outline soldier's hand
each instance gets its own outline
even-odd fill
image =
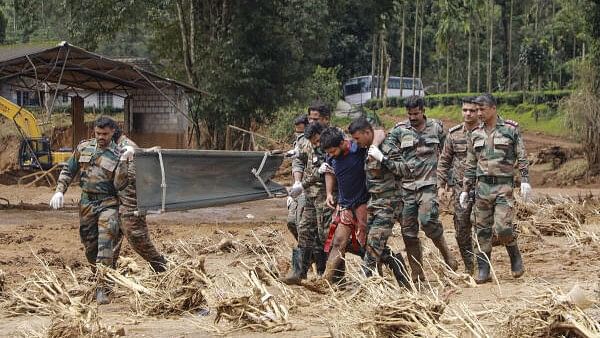
[[[292,187],[289,192],[289,196],[293,197],[291,198],[295,198],[297,197],[303,192],[303,188],[301,183],[300,181],[296,181]]]
[[[368,155],[377,161],[380,162],[383,160],[384,156],[380,149],[376,146],[375,145],[371,145],[368,150]]]
[[[528,183],[521,183],[521,189],[520,187],[522,197],[524,202],[529,202],[531,197],[532,189],[530,184]]]
[[[290,206],[293,203],[294,199],[293,197],[289,196],[287,198],[287,202],[286,202],[288,210]]]
[[[334,169],[327,163],[325,162],[324,161],[318,169],[318,173],[321,174],[329,173],[334,174]]]
[[[129,161],[133,159],[133,156],[135,152],[134,148],[130,146],[124,146],[122,150],[124,150],[123,151],[120,158],[121,161]]]
[[[290,158],[297,158],[299,156],[299,152],[298,149],[294,148],[294,149],[287,151],[285,157]]]
[[[49,203],[50,207],[51,207],[54,209],[58,209],[63,207],[64,201],[64,196],[62,192],[56,192],[51,199]]]
[[[459,197],[459,201],[460,205],[463,209],[466,209],[468,205],[468,193],[463,191],[460,195]]]

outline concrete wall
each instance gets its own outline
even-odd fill
[[[188,121],[180,112],[188,113],[186,94],[182,90],[172,89],[166,89],[162,92],[172,100],[181,112],[178,111],[165,97],[155,90],[151,89],[137,89],[129,92],[129,107],[125,109],[125,114],[127,114],[125,127],[134,141],[143,147],[149,147],[158,145],[164,148],[187,148],[187,139]]]

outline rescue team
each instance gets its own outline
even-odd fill
[[[504,245],[510,259],[512,276],[517,279],[525,273],[513,221],[514,209],[515,166],[520,174],[520,192],[525,202],[530,198],[532,189],[529,183],[528,166],[523,140],[517,122],[498,117],[495,98],[488,93],[477,97],[467,97],[462,100],[463,122],[445,132],[440,121],[426,117],[423,97],[414,96],[404,99],[408,119],[386,132],[371,124],[367,118],[360,117],[352,121],[347,130],[349,137],[339,128],[330,126],[330,112],[324,104],[315,101],[308,109],[308,115],[297,119],[295,147],[287,155],[294,157],[292,171],[294,182],[288,197],[288,227],[297,239],[297,246],[292,253],[292,270],[282,281],[288,284],[301,284],[312,264],[316,264],[316,272],[330,283],[340,283],[344,278],[346,252],[361,256],[364,274],[368,277],[382,272],[381,266],[388,266],[399,284],[408,287],[410,279],[418,285],[425,280],[420,229],[431,240],[450,269],[457,271],[459,264],[448,247],[440,220],[438,198],[453,196],[455,239],[467,274],[474,275],[477,262],[475,281],[479,284],[491,281],[490,259],[493,246]],[[387,245],[395,222],[399,223],[406,251],[407,267],[400,252],[395,252]]]
[[[330,283],[340,283],[344,280],[346,252],[361,256],[364,270],[366,277],[382,273],[382,265],[388,267],[400,285],[409,287],[409,278],[416,284],[425,281],[420,228],[433,243],[450,269],[457,271],[458,263],[449,249],[439,217],[438,196],[453,194],[454,198],[454,223],[457,244],[467,273],[475,274],[474,260],[478,265],[477,283],[491,282],[490,261],[493,243],[504,245],[510,258],[512,275],[517,278],[523,275],[524,268],[513,226],[515,164],[519,167],[522,197],[526,200],[532,195],[528,177],[528,167],[523,140],[516,122],[503,119],[497,115],[495,97],[485,94],[475,98],[465,98],[462,103],[463,123],[451,128],[446,135],[440,120],[426,118],[423,98],[414,96],[405,99],[408,120],[385,132],[363,117],[355,119],[348,127],[349,138],[340,128],[330,126],[330,112],[326,105],[317,101],[308,108],[308,114],[294,120],[296,136],[293,149],[287,153],[293,158],[292,173],[294,180],[287,199],[288,217],[287,226],[298,242],[292,253],[292,270],[282,281],[287,284],[301,284],[314,262],[317,274]],[[137,215],[134,155],[137,145],[123,134],[114,120],[103,116],[94,122],[94,138],[82,141],[60,173],[56,190],[49,204],[55,210],[64,205],[64,195],[75,176],[80,173],[81,196],[79,205],[80,235],[88,262],[97,273],[96,299],[98,304],[108,304],[113,284],[96,269],[97,263],[114,269],[118,258],[123,236],[127,238],[134,251],[144,258],[156,273],[164,272],[167,266],[165,258],[150,241],[145,216]],[[387,244],[395,222],[399,222],[405,246],[410,274],[401,252],[395,252]]]

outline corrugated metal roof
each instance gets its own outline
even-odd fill
[[[117,91],[138,88],[146,88],[163,89],[177,87],[189,92],[206,93],[188,84],[161,76],[130,63],[114,60],[101,55],[90,52],[78,47],[63,42],[53,47],[42,44],[13,45],[6,48],[0,48],[0,81],[22,77],[82,89],[97,91]]]

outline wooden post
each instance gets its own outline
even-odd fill
[[[85,126],[84,119],[84,101],[83,97],[79,96],[75,96],[71,98],[71,108],[72,130],[72,148],[75,149],[79,142],[84,139],[88,136],[86,132],[87,130]]]
[[[231,150],[231,130],[230,126],[227,126],[226,131],[225,146],[225,150]]]

